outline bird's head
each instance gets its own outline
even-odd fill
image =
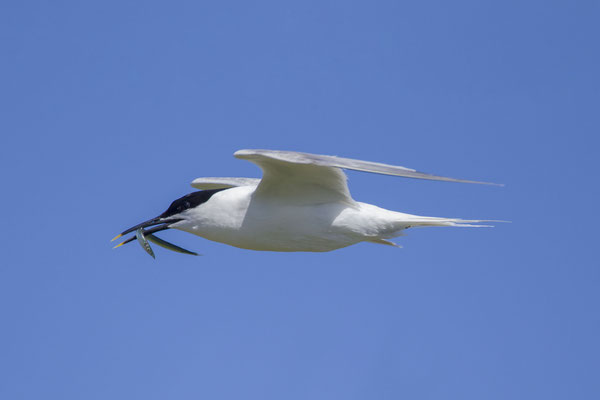
[[[213,190],[205,190],[190,193],[173,201],[166,211],[156,217],[143,222],[132,227],[124,231],[111,240],[113,241],[129,233],[136,232],[136,236],[131,237],[118,245],[115,248],[119,247],[134,240],[137,236],[145,249],[152,255],[153,254],[145,240],[146,237],[155,243],[171,250],[182,252],[189,254],[195,254],[156,237],[154,233],[175,227],[176,223],[188,220],[189,211],[206,202],[215,193],[225,189],[215,189]]]

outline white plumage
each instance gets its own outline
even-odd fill
[[[201,200],[190,201],[176,200],[167,211],[160,216],[127,230],[123,234],[151,226],[160,225],[155,231],[171,228],[182,230],[215,241],[246,249],[270,251],[299,251],[320,252],[333,250],[361,242],[370,242],[395,245],[388,240],[401,235],[407,227],[424,226],[487,226],[474,224],[486,221],[418,216],[392,211],[353,200],[350,194],[343,169],[347,169],[413,178],[472,183],[489,183],[463,180],[427,174],[403,167],[345,158],[287,151],[257,150],[240,150],[233,155],[238,158],[248,160],[258,165],[263,171],[263,179],[245,178],[197,178],[192,183],[193,187],[207,191]]]

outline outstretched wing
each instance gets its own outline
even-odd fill
[[[240,186],[256,186],[260,183],[260,179],[254,178],[229,178],[225,177],[221,178],[213,177],[208,177],[204,178],[198,178],[191,182],[191,186],[200,190],[215,189],[228,188]]]
[[[300,203],[313,203],[333,201],[346,201],[353,204],[346,182],[346,177],[341,169],[348,169],[367,172],[413,178],[468,183],[491,184],[486,182],[480,182],[439,176],[428,174],[404,167],[339,157],[287,151],[261,150],[242,150],[235,152],[234,157],[251,161],[259,166],[263,171],[263,177],[256,191],[256,195],[293,199]]]
[[[263,170],[263,176],[255,192],[255,196],[259,196],[266,199],[282,201],[293,204],[314,204],[339,201],[354,204],[349,192],[346,181],[346,176],[342,170],[336,166],[325,163],[316,163],[312,157],[320,157],[302,153],[283,151],[257,150],[241,150],[234,153],[235,157],[248,160],[258,165]]]

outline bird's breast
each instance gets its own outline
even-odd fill
[[[349,207],[344,203],[332,203],[312,205],[292,205],[253,198],[251,191],[234,188],[218,193],[209,201],[190,211],[189,220],[177,225],[177,228],[211,240],[246,249],[273,251],[328,251],[347,246],[359,241],[356,235],[336,225],[336,221]]]

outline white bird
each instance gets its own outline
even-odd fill
[[[137,237],[149,253],[154,256],[145,237],[166,248],[190,254],[195,254],[155,237],[153,233],[172,228],[195,234],[206,239],[245,249],[286,252],[325,252],[364,242],[398,246],[389,239],[401,236],[403,231],[411,227],[438,226],[482,227],[476,224],[487,221],[420,216],[393,211],[353,200],[348,190],[346,174],[341,169],[346,169],[413,178],[468,183],[493,184],[431,175],[404,167],[338,157],[287,151],[261,150],[239,150],[233,156],[256,163],[263,171],[263,179],[245,178],[197,178],[190,185],[200,190],[176,199],[164,213],[124,231],[112,240],[137,230]],[[115,247],[132,241],[133,237]]]

